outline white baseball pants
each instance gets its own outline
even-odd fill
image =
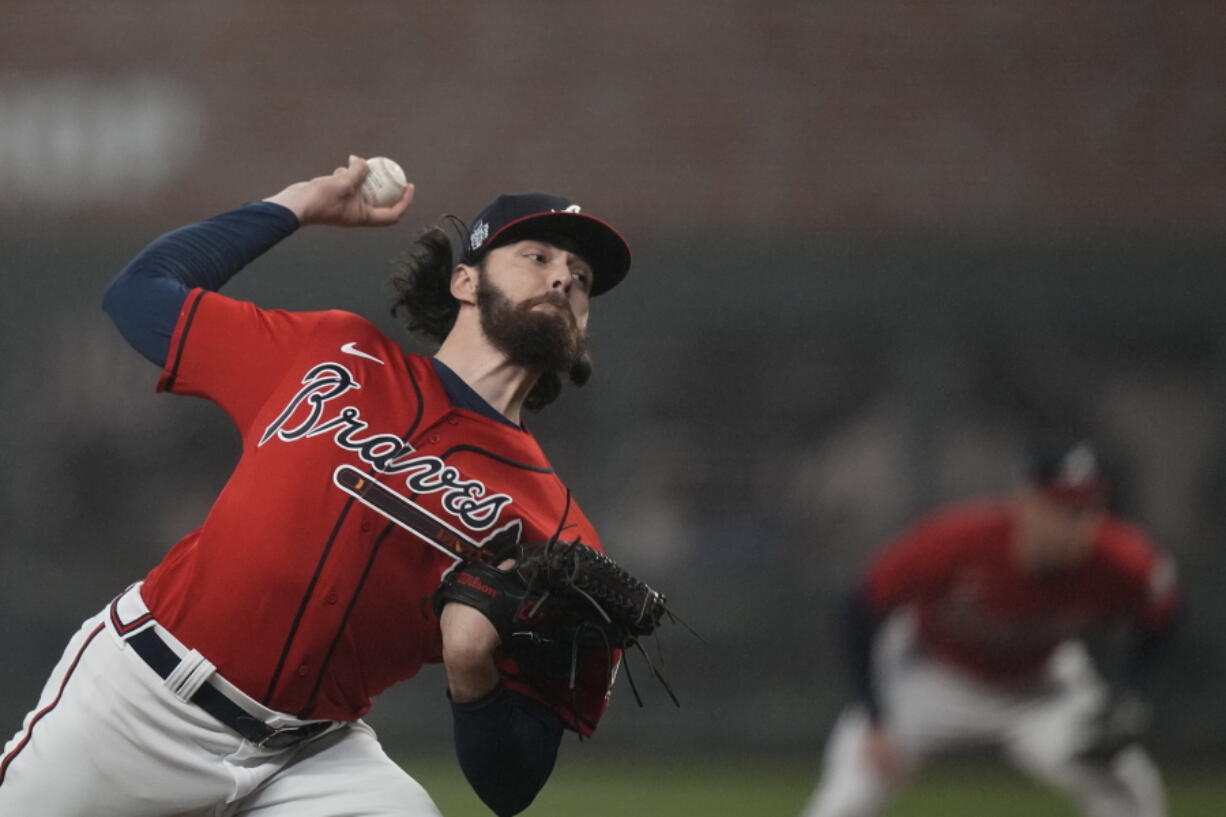
[[[116,632],[107,609],[86,622],[70,642],[23,727],[5,746],[0,761],[0,814],[69,817],[235,817],[439,817],[438,810],[425,790],[386,755],[370,727],[361,721],[346,724],[285,750],[263,749],[242,738],[195,705],[177,696]],[[292,725],[294,719],[272,712],[246,697],[242,708],[267,715],[274,725]]]
[[[1159,771],[1139,745],[1121,752],[1109,766],[1078,761],[1073,757],[1086,740],[1089,723],[1106,692],[1082,644],[1071,642],[1061,646],[1052,660],[1043,685],[1016,691],[986,685],[918,650],[912,620],[900,615],[887,624],[877,646],[875,668],[881,700],[884,729],[904,766],[913,773],[941,750],[970,745],[998,745],[1013,764],[1033,778],[1072,797],[1086,817],[1166,817],[1165,795]],[[842,712],[826,745],[821,782],[802,812],[803,817],[872,817],[881,813],[907,780],[886,778],[868,759],[865,743],[869,725],[866,711],[854,706]]]

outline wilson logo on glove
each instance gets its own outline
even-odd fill
[[[462,573],[457,576],[456,581],[468,586],[493,598],[497,598],[500,594],[500,591],[481,581],[481,579],[473,575],[466,573]]]

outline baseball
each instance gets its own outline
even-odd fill
[[[390,207],[398,201],[404,192],[407,180],[404,171],[394,160],[384,157],[374,157],[367,160],[368,172],[361,186],[360,193],[363,200],[369,205],[379,207]]]

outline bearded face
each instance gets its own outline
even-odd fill
[[[515,303],[483,273],[478,279],[477,296],[482,330],[494,345],[507,356],[511,363],[539,372],[567,372],[584,358],[587,347],[587,333],[578,325],[567,298],[560,292],[551,292]]]

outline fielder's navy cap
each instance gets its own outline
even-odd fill
[[[541,193],[502,194],[478,215],[471,227],[461,263],[471,264],[492,248],[516,241],[552,233],[569,238],[575,242],[577,251],[592,267],[594,277],[591,294],[600,295],[618,284],[627,275],[631,261],[630,249],[623,237],[605,222],[580,211],[579,205],[564,197]]]
[[[1055,433],[1036,437],[1031,443],[1029,454],[1029,478],[1042,490],[1050,496],[1066,504],[1084,506],[1100,504],[1105,496],[1105,484],[1098,456],[1092,443],[1084,437]]]

